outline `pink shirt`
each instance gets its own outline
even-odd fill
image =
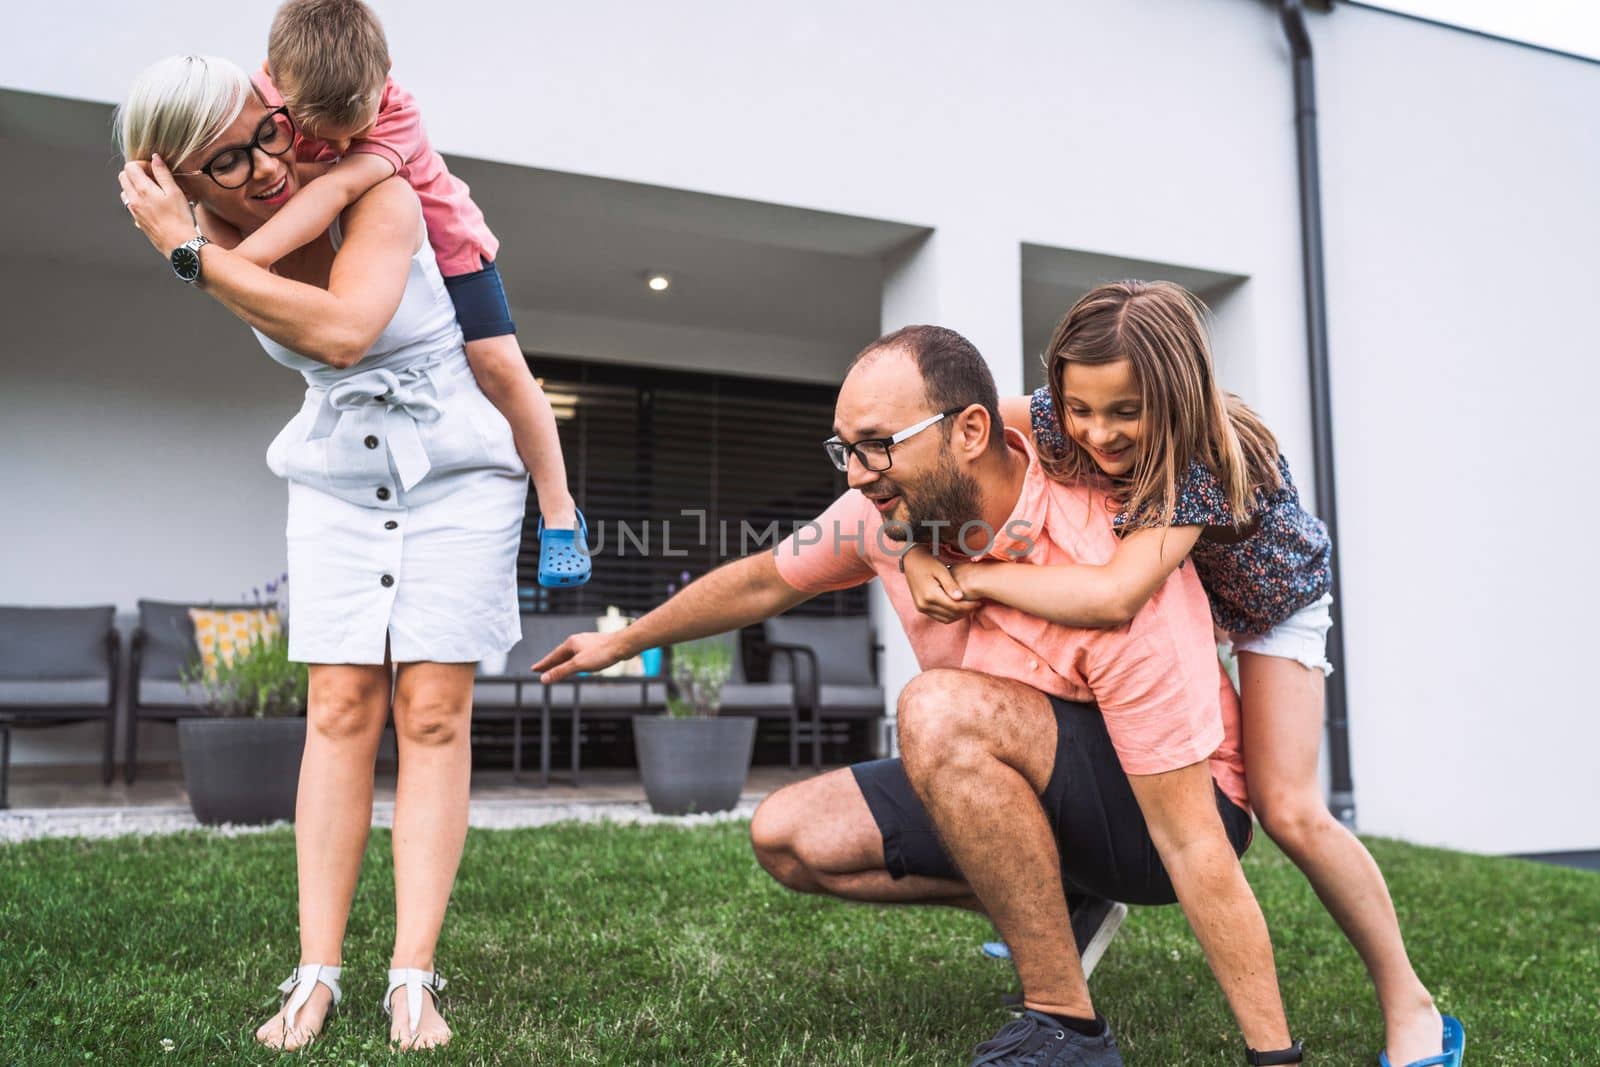
[[[775,548],[779,574],[798,591],[817,593],[856,586],[880,577],[922,668],[963,668],[1011,679],[1057,697],[1097,703],[1126,774],[1155,775],[1207,760],[1217,785],[1235,803],[1248,808],[1241,753],[1239,701],[1218,660],[1209,605],[1192,566],[1177,569],[1128,625],[1112,630],[1071,628],[989,601],[967,620],[943,625],[918,612],[898,566],[899,544],[882,536],[882,516],[858,490],[839,497],[810,527],[802,527]],[[1043,471],[1025,436],[1008,428],[1007,445],[1027,456],[1028,466],[1017,505],[987,554],[1034,565],[1108,562],[1118,545],[1101,495],[1051,480]]]
[[[471,197],[468,186],[449,172],[441,156],[431,148],[414,98],[389,78],[384,87],[375,124],[366,137],[353,143],[348,152],[376,154],[391,163],[397,174],[411,185],[420,199],[428,235],[443,277],[454,277],[482,270],[485,260],[494,261],[499,245]],[[332,162],[338,158],[324,141],[302,136],[296,146],[296,159],[309,162]],[[283,101],[264,67],[251,75],[253,83],[268,108],[282,107]]]

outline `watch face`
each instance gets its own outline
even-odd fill
[[[186,281],[192,281],[198,278],[201,265],[197,251],[186,246],[181,246],[174,250],[171,256],[172,265],[179,278]]]

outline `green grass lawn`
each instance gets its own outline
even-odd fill
[[[471,833],[439,956],[455,1043],[425,1061],[443,1064],[965,1064],[969,1048],[1005,1022],[997,998],[1013,986],[1010,966],[980,956],[987,923],[949,910],[864,908],[788,893],[767,879],[751,858],[742,824],[702,829],[581,826]],[[99,842],[45,841],[0,848],[0,1063],[275,1064],[280,1056],[254,1047],[250,1031],[276,1007],[275,986],[296,961],[293,840],[281,831],[232,839],[205,834]],[[1414,957],[1443,1007],[1468,1022],[1470,1065],[1594,1064],[1600,1055],[1600,877],[1512,860],[1484,859],[1375,840],[1371,845],[1393,886]],[[1233,1022],[1178,909],[1136,909],[1091,983],[1097,1006],[1113,1021],[1130,1067],[1241,1063]],[[1360,965],[1297,872],[1262,838],[1246,863],[1271,925],[1292,1026],[1321,1064],[1372,1064],[1381,1039],[1380,1020]],[[387,833],[375,833],[351,919],[345,962],[345,1003],[302,1062],[356,1064],[389,1060],[380,1008],[393,918]]]

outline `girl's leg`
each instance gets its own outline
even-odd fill
[[[396,937],[391,967],[433,970],[435,949],[466,837],[471,764],[470,723],[474,664],[412,663],[399,666],[394,709],[399,755],[393,838],[397,914]],[[403,987],[391,999],[391,1038],[405,1048],[431,1048],[446,1043],[452,1035],[427,994],[423,996],[421,1018],[410,1020],[415,1034],[407,1029],[408,1011]]]
[[[1286,658],[1243,652],[1237,654],[1243,707],[1244,755],[1250,798],[1264,829],[1299,867],[1365,963],[1374,983],[1386,1024],[1386,1048],[1392,1063],[1401,1064],[1441,1052],[1442,1019],[1407,957],[1394,908],[1380,870],[1361,842],[1332,816],[1323,797],[1318,772],[1318,755],[1323,728],[1324,677],[1322,672]]]
[[[307,737],[299,776],[295,828],[298,875],[301,963],[341,964],[342,940],[370,825],[376,752],[389,706],[390,675],[388,666],[314,665],[310,667]],[[319,982],[297,1015],[293,1031],[286,1028],[282,1010],[255,1033],[261,1043],[290,1050],[303,1046],[319,1033],[331,1004],[331,991]]]

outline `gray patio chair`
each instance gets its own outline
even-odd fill
[[[750,681],[744,659],[739,632],[729,632],[713,638],[729,643],[732,651],[732,671],[722,690],[722,701],[719,714],[751,715],[760,718],[783,718],[788,720],[790,769],[798,769],[800,728],[799,713],[802,703],[797,685],[794,680],[798,673],[791,663],[788,675],[780,681],[774,672],[768,682]],[[791,648],[774,649],[773,663],[790,659],[796,654]]]
[[[189,608],[201,607],[219,610],[259,610],[260,604],[209,604],[139,600],[139,622],[132,635],[129,704],[126,730],[125,779],[130,785],[136,778],[138,723],[143,719],[171,722],[184,718],[214,715],[205,705],[206,695],[200,686],[184,687],[181,673],[198,661],[199,654]]]
[[[821,768],[821,740],[823,719],[860,719],[872,721],[884,714],[885,693],[875,674],[875,645],[869,618],[862,616],[832,617],[781,616],[764,621],[763,634],[769,649],[790,654],[773,656],[770,674],[774,682],[796,681],[802,704],[810,713],[813,768]]]
[[[508,654],[505,673],[497,675],[481,675],[476,684],[473,701],[475,718],[512,722],[513,780],[519,780],[522,766],[522,724],[526,718],[537,715],[540,725],[539,786],[548,786],[550,768],[551,718],[554,707],[569,708],[575,704],[575,687],[567,682],[545,687],[530,670],[530,666],[573,634],[593,630],[596,622],[593,615],[533,613],[521,615],[522,638]]]
[[[545,687],[527,668],[572,634],[593,631],[597,622],[594,615],[534,613],[521,616],[523,638],[508,655],[506,674],[480,677],[474,701],[475,716],[508,719],[513,723],[513,780],[520,777],[521,720],[537,712],[540,723],[540,787],[548,786],[551,764],[551,719],[555,709],[566,709],[571,718],[571,764],[573,785],[580,785],[584,716],[594,719],[623,719],[665,708],[666,686],[662,678],[587,676]]]
[[[40,607],[0,606],[0,717],[7,725],[38,726],[104,720],[105,726],[102,772],[105,783],[110,784],[114,769],[117,676],[121,644],[113,624],[114,606]],[[0,748],[0,806],[4,806],[9,763],[9,729]]]

